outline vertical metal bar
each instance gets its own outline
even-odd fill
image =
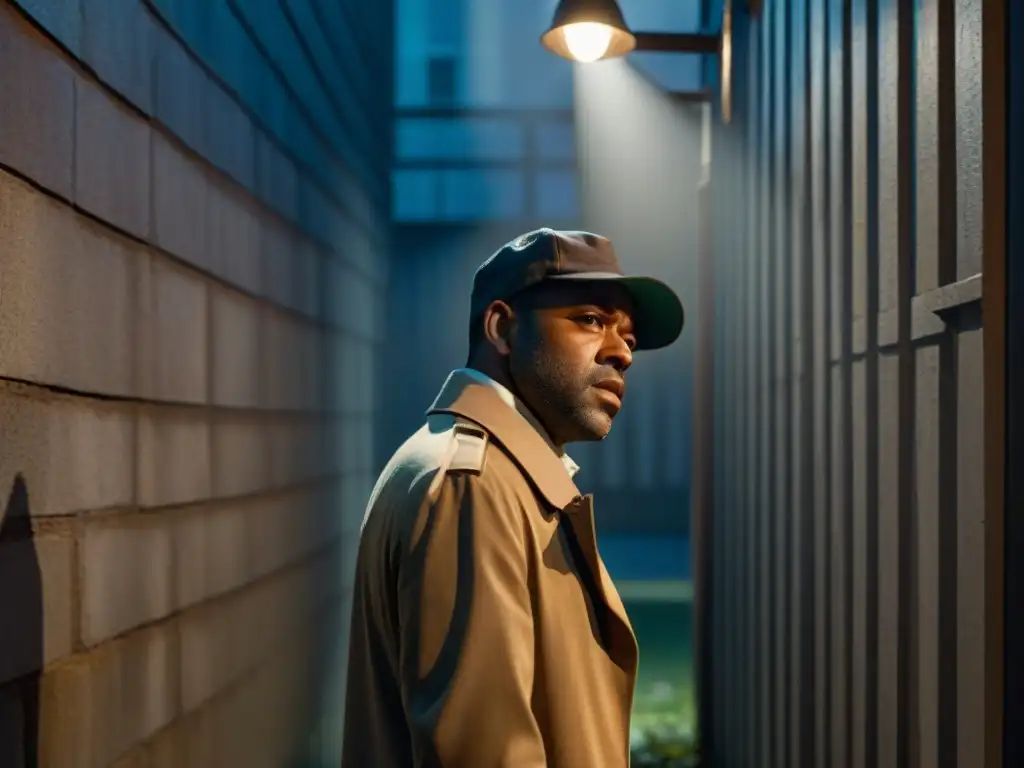
[[[992,471],[988,462],[999,463],[1002,454],[985,455],[990,430],[999,427],[989,423],[990,407],[987,389],[1003,385],[991,380],[991,352],[1002,336],[1002,314],[990,318],[987,306],[982,307],[985,328],[956,326],[957,388],[956,418],[959,449],[957,465],[957,740],[958,764],[992,768],[997,764],[987,762],[987,725],[996,715],[990,711],[988,667],[988,606],[986,602],[993,587],[989,580],[988,541],[999,524],[999,509],[986,507],[986,480]],[[986,248],[987,226],[1003,201],[986,195],[991,180],[984,164],[994,150],[986,138],[993,129],[984,118],[987,111],[1002,100],[999,90],[987,91],[985,66],[986,46],[996,44],[996,33],[987,40],[985,27],[993,5],[1001,9],[1003,4],[971,0],[957,0],[955,5],[956,49],[955,89],[956,109],[957,217],[957,280],[967,278],[982,271]],[[1003,266],[994,260],[995,254],[988,254],[995,270],[984,274],[983,301],[994,298]],[[997,312],[1002,304],[989,302]],[[993,114],[994,121],[1006,120]]]
[[[1008,47],[1006,4],[989,1],[982,6],[982,79],[984,92],[982,119],[984,226],[982,238],[982,269],[984,276],[982,311],[985,326],[984,357],[985,380],[984,399],[985,447],[984,490],[985,507],[984,544],[985,572],[985,731],[984,763],[986,768],[999,768],[1007,764],[1003,758],[1003,714],[1006,652],[1004,600],[1005,558],[1006,434],[1007,370],[1006,320],[1007,227],[1006,209],[1007,197],[1007,53]]]
[[[911,548],[909,538],[911,466],[908,461],[913,447],[913,355],[909,344],[910,258],[909,237],[912,214],[909,205],[912,126],[908,117],[912,103],[910,46],[907,39],[913,18],[897,0],[878,0],[877,117],[877,207],[874,212],[878,222],[877,317],[870,320],[877,333],[878,361],[878,418],[877,588],[878,632],[876,637],[878,668],[877,729],[878,768],[894,768],[906,765],[906,654],[910,612],[907,602]]]
[[[702,106],[702,173],[697,194],[699,231],[698,236],[698,302],[695,332],[692,482],[691,489],[692,549],[694,576],[694,660],[698,707],[698,724],[702,745],[707,751],[705,758],[712,764],[715,724],[711,715],[715,707],[712,671],[709,654],[713,609],[708,599],[711,568],[711,526],[713,477],[713,424],[710,418],[713,412],[714,332],[714,278],[710,219],[712,212],[710,192],[711,127],[710,122],[710,104]]]
[[[897,277],[898,286],[897,307],[899,335],[899,437],[898,462],[900,473],[898,492],[898,598],[899,614],[897,624],[898,709],[896,765],[908,765],[909,726],[912,701],[909,690],[918,649],[910,644],[917,635],[917,617],[912,608],[918,603],[916,557],[917,547],[914,508],[914,472],[916,420],[916,363],[912,337],[912,302],[915,274],[915,189],[914,185],[916,133],[916,113],[914,72],[916,15],[912,7],[904,3],[897,3],[896,23],[898,28],[897,145],[898,188]]]
[[[790,390],[792,372],[791,359],[791,229],[792,185],[790,155],[791,118],[791,3],[778,3],[775,12],[776,65],[775,76],[776,99],[775,108],[775,174],[776,216],[774,272],[774,355],[773,388],[776,417],[773,431],[775,484],[774,549],[773,588],[776,594],[775,617],[775,681],[776,701],[774,706],[776,747],[775,765],[793,765],[790,733],[791,709],[790,650],[793,639],[788,620],[791,613],[790,567],[792,555],[789,532],[792,495],[791,439],[792,425]]]
[[[763,289],[758,279],[760,206],[759,195],[760,154],[758,150],[760,93],[758,76],[762,25],[751,19],[746,19],[747,31],[744,45],[745,57],[742,113],[744,140],[747,149],[743,157],[745,176],[743,182],[746,204],[744,215],[743,270],[742,277],[746,292],[744,303],[746,307],[742,329],[744,344],[740,374],[744,380],[745,432],[742,444],[745,459],[744,474],[746,480],[743,504],[747,528],[744,557],[745,564],[744,681],[743,701],[745,706],[742,765],[755,768],[760,752],[758,748],[759,658],[760,563],[759,467],[760,459],[759,383],[757,379],[759,303]]]
[[[832,211],[830,177],[829,122],[830,50],[827,43],[829,34],[829,0],[811,0],[809,30],[810,47],[807,62],[809,80],[811,199],[813,204],[811,216],[812,237],[811,244],[812,285],[810,307],[811,325],[815,328],[808,376],[813,392],[810,438],[813,444],[809,472],[812,485],[810,502],[814,518],[813,546],[814,704],[814,746],[813,765],[825,768],[830,765],[831,671],[829,656],[831,623],[830,619],[829,598],[832,586],[828,552],[831,530],[831,517],[828,513],[831,476],[831,382],[829,347],[831,338],[830,315],[828,308],[831,270],[829,233]]]
[[[757,768],[770,768],[774,764],[773,691],[774,636],[772,632],[774,607],[771,573],[774,554],[772,548],[772,513],[774,500],[773,443],[774,406],[771,383],[773,372],[771,309],[773,298],[771,277],[774,223],[773,169],[774,49],[773,15],[767,13],[760,22],[760,64],[761,68],[758,159],[759,223],[756,273],[758,289],[757,324],[756,341],[759,352],[757,360],[759,428],[758,451],[759,585],[760,605],[758,627],[759,646],[758,663],[758,748],[761,758]]]
[[[1008,49],[1009,104],[1008,109],[1007,215],[1006,272],[1006,393],[1024,392],[1024,260],[1009,255],[1024,253],[1024,110],[1024,49],[1019,45]],[[1005,658],[1003,713],[1004,723],[1003,764],[1007,766],[1024,765],[1024,658],[1018,653],[1009,653],[1006,649],[1024,647],[1024,587],[1024,487],[1020,472],[1008,472],[1006,478],[1005,521],[1005,593],[1003,603],[1005,618],[1004,654]],[[1007,397],[1005,467],[1024,467],[1024,405],[1019,398]],[[1024,6],[1015,0],[1007,0],[1009,39],[1024,40]]]
[[[830,242],[831,281],[830,288],[830,320],[831,332],[829,356],[832,385],[831,430],[832,484],[830,500],[831,622],[830,660],[832,684],[830,768],[849,768],[851,760],[852,706],[851,664],[852,660],[852,485],[851,324],[852,259],[851,218],[852,170],[851,73],[851,0],[829,0],[829,97],[829,158],[831,191]]]

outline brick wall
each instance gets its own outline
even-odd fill
[[[388,175],[391,127],[391,4],[328,0],[252,3],[229,0],[0,0],[0,530],[0,766],[52,766],[265,766],[337,764],[351,557],[374,467],[371,430],[387,276]]]

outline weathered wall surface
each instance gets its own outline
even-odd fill
[[[765,3],[762,17],[752,21],[735,1],[734,121],[716,131],[711,188],[713,216],[712,258],[716,279],[714,500],[710,510],[709,591],[702,607],[703,735],[714,766],[882,768],[888,766],[999,767],[1002,732],[1003,380],[1004,94],[1004,4],[987,0],[813,0]]]
[[[0,551],[0,766],[22,766],[37,747],[44,766],[269,766],[331,763],[337,747],[347,582],[363,504],[372,481],[372,422],[387,270],[392,28],[391,3],[83,0],[1,2],[0,7]]]

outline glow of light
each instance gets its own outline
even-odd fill
[[[580,22],[566,25],[562,30],[566,45],[570,53],[577,62],[588,63],[599,60],[606,54],[611,42],[613,31],[610,26],[595,22]]]

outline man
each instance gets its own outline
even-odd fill
[[[598,235],[542,229],[519,237],[495,253],[476,271],[471,298],[470,353],[467,368],[453,372],[428,412],[427,423],[396,452],[376,484],[364,520],[357,565],[351,630],[343,757],[344,768],[616,768],[629,765],[629,726],[637,663],[637,644],[621,601],[597,551],[591,498],[582,496],[571,478],[577,469],[562,448],[568,442],[604,439],[621,406],[634,351],[664,347],[679,337],[683,323],[683,309],[673,290],[651,278],[623,277],[610,242]]]

